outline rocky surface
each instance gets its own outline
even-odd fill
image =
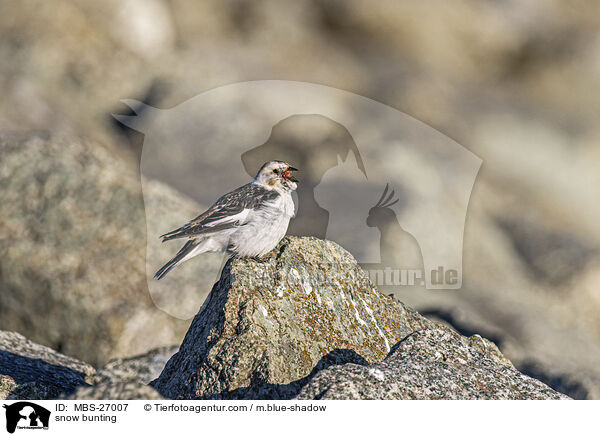
[[[562,397],[543,384],[521,375],[491,342],[478,336],[468,339],[426,319],[411,309],[378,292],[350,255],[335,243],[314,238],[286,237],[264,261],[240,259],[230,261],[191,326],[178,352],[170,359],[162,373],[152,384],[165,397],[176,399],[286,399],[294,397],[302,389],[301,397],[319,397],[321,387],[328,383],[345,385],[344,376],[335,371],[352,369],[355,383],[365,378],[365,384],[340,391],[338,398],[361,398],[357,392],[364,390],[364,397],[399,398],[555,398]],[[385,383],[370,385],[373,371],[387,378]],[[385,390],[388,383],[393,385],[390,391]]]
[[[0,200],[3,204],[0,230],[0,328],[24,332],[31,339],[100,366],[110,358],[136,355],[157,347],[180,342],[189,324],[185,319],[179,319],[159,309],[148,290],[147,277],[153,273],[146,268],[146,254],[156,265],[168,258],[168,250],[157,250],[146,253],[146,221],[139,176],[124,154],[120,158],[101,145],[75,137],[53,137],[41,134],[0,135]],[[148,183],[145,196],[165,224],[183,222],[196,214],[201,207],[157,182]],[[201,261],[179,272],[173,288],[160,288],[162,298],[198,307],[207,291],[197,290],[192,279],[204,267]],[[179,293],[191,296],[192,300],[185,300]]]
[[[159,375],[169,357],[176,351],[178,347],[162,347],[136,357],[114,359],[98,371],[88,364],[64,355],[44,346],[37,344],[14,332],[0,331],[0,399],[18,400],[55,399],[59,398],[74,399],[159,399],[163,398],[148,383]]]
[[[88,387],[81,387],[73,394],[64,398],[68,400],[159,400],[164,399],[156,390],[149,386],[144,384],[132,382],[122,382],[120,383],[105,383]]]
[[[96,371],[92,366],[73,358],[64,355],[44,346],[37,344],[14,332],[0,331],[0,399],[50,399],[73,392],[78,387],[87,385],[93,382]]]
[[[465,338],[452,331],[439,329],[425,329],[413,333],[395,345],[389,355],[381,362],[370,365],[348,364],[331,367],[320,372],[302,389],[296,399],[322,399],[326,400],[355,399],[395,400],[419,399],[569,399],[564,395],[556,392],[540,381],[522,374],[509,363],[499,361],[488,353],[489,344],[479,336]]]
[[[97,373],[95,379],[95,383],[125,383],[132,382],[146,385],[159,376],[168,360],[177,352],[179,346],[172,346],[170,347],[161,347],[140,355],[128,358],[117,358],[110,361],[101,369]]]

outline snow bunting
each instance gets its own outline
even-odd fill
[[[163,242],[179,238],[188,238],[188,240],[174,257],[155,273],[154,278],[159,280],[178,264],[204,252],[228,252],[231,256],[246,257],[261,257],[273,249],[284,236],[291,218],[296,214],[291,192],[296,189],[298,180],[292,176],[292,172],[298,170],[287,163],[274,160],[264,164],[252,182],[222,196],[206,211],[183,226],[161,236]]]

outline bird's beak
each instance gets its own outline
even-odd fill
[[[296,178],[291,175],[292,171],[299,171],[295,168],[290,166],[284,173],[283,176],[286,179],[297,183],[299,182]]]

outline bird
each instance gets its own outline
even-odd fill
[[[204,252],[222,252],[234,257],[249,257],[259,259],[272,250],[286,234],[290,220],[295,214],[295,207],[291,193],[297,188],[299,181],[291,174],[298,169],[287,163],[277,159],[264,163],[252,181],[218,198],[212,206],[200,215],[178,228],[160,236],[162,242],[182,238],[188,239],[175,256],[156,272],[154,278],[159,280],[181,263]]]

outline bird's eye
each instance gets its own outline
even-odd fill
[[[276,174],[279,174],[280,170],[279,169],[275,169],[272,171]]]

